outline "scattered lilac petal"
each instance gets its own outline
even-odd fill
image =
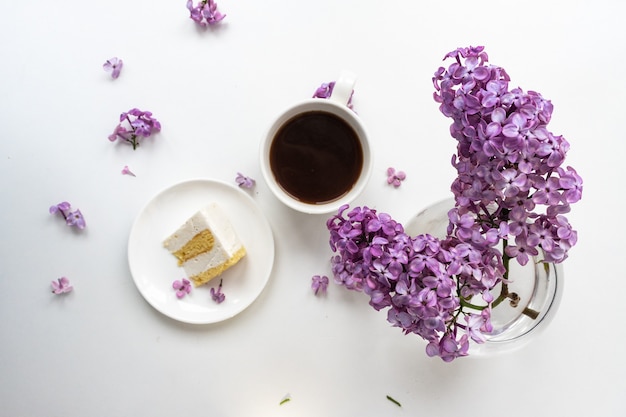
[[[57,295],[72,292],[73,288],[70,284],[70,283],[69,279],[65,277],[61,277],[56,280],[51,282],[52,290],[53,293]]]
[[[249,189],[253,188],[255,185],[255,180],[242,174],[238,172],[236,177],[236,181],[239,187]]]
[[[312,277],[312,282],[311,286],[316,296],[319,294],[326,294],[329,281],[328,277],[326,276],[324,276],[316,275]]]
[[[117,79],[119,76],[123,66],[123,61],[117,57],[113,57],[105,62],[103,65],[103,69],[108,72],[110,72],[113,79]]]
[[[187,0],[186,7],[190,13],[190,18],[199,25],[203,27],[207,27],[207,25],[214,25],[222,21],[226,16],[226,15],[217,10],[217,5],[214,0],[201,0],[194,6],[192,0]]]
[[[387,183],[394,186],[396,188],[398,188],[401,184],[401,182],[405,180],[406,176],[405,172],[401,171],[396,171],[395,168],[389,167],[387,170]]]
[[[327,83],[323,83],[317,88],[312,97],[315,98],[321,98],[325,99],[329,98],[332,94],[336,82],[332,81]],[[353,104],[352,100],[354,93],[354,89],[351,94],[347,104],[346,104],[348,108],[353,109]]]
[[[84,217],[79,209],[72,211],[70,203],[66,202],[62,202],[49,208],[49,213],[51,214],[60,213],[63,217],[65,221],[68,226],[74,226],[82,230],[86,227],[86,223]]]
[[[127,165],[125,165],[122,170],[121,173],[124,175],[129,175],[135,177],[137,176],[131,171]]]
[[[172,287],[176,292],[176,296],[180,299],[191,292],[191,285],[190,281],[185,278],[180,279],[182,280],[176,280],[172,283]]]
[[[325,99],[330,97],[332,93],[335,83],[334,81],[327,83],[323,83],[317,88],[312,97],[315,98],[323,98]]]
[[[66,219],[66,222],[68,226],[75,226],[82,230],[83,229],[84,229],[86,225],[85,220],[82,214],[79,209],[69,213]]]
[[[210,289],[210,293],[213,300],[214,301],[219,304],[223,302],[225,299],[225,294],[223,294],[222,289],[222,281],[221,279],[216,291],[214,287]]]
[[[54,206],[51,206],[49,210],[50,214],[53,214],[59,212],[63,213],[69,211],[71,206],[70,207],[70,203],[66,202],[62,202]]]

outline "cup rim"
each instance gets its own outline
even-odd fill
[[[276,116],[266,129],[260,145],[260,161],[261,171],[266,183],[274,195],[285,205],[297,211],[309,214],[325,214],[337,211],[342,206],[350,203],[362,193],[368,183],[372,172],[373,162],[371,155],[371,149],[368,132],[358,115],[346,106],[327,99],[313,98],[300,101],[286,108]],[[275,179],[270,167],[269,152],[273,138],[280,127],[297,115],[310,111],[327,111],[340,117],[349,123],[356,133],[361,143],[363,154],[363,162],[361,173],[353,187],[346,193],[334,200],[316,204],[299,201],[282,189]]]

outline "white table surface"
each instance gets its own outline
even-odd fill
[[[623,158],[626,153],[624,120],[626,30],[620,1],[607,1],[442,2],[346,0],[290,1],[220,0],[217,5],[227,16],[219,27],[203,32],[189,19],[184,0],[161,2],[131,0],[34,2],[4,1],[0,7],[0,192],[2,196],[0,255],[0,415],[5,416],[389,416],[480,416],[626,415],[623,394],[626,384],[624,283]],[[373,178],[355,205],[368,205],[404,221],[431,203],[447,197],[454,172],[449,161],[456,145],[448,133],[449,123],[433,100],[431,78],[446,52],[467,45],[485,45],[491,62],[507,69],[514,85],[540,92],[556,106],[550,128],[572,143],[567,162],[585,178],[584,197],[568,217],[579,232],[579,242],[565,263],[566,285],[561,307],[548,330],[521,351],[489,358],[464,358],[449,364],[425,355],[423,341],[389,326],[385,315],[370,308],[365,296],[331,284],[326,297],[314,297],[309,286],[313,274],[330,274],[326,216],[301,215],[280,205],[262,181],[258,161],[258,142],[268,124],[284,107],[310,96],[320,83],[334,80],[343,68],[359,74],[353,103],[370,132],[375,154]],[[259,298],[237,317],[212,326],[181,324],[159,313],[144,300],[133,283],[126,256],[128,233],[140,209],[161,189],[189,178],[211,178],[232,183],[238,170],[258,180],[252,195],[274,231],[276,256],[272,276]],[[160,134],[145,141],[138,150],[107,141],[120,113],[133,107],[152,111],[164,126]],[[79,234],[48,213],[49,206],[66,200],[84,213],[88,227]],[[67,275],[76,289],[62,298],[50,293],[50,281]],[[119,79],[113,81],[100,66],[115,55],[126,63]],[[406,171],[407,179],[398,190],[385,184],[389,165]],[[138,175],[133,178],[119,173],[126,164]],[[402,408],[386,400],[386,394],[400,401]],[[278,405],[288,393],[292,401]]]

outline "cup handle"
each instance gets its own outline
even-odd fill
[[[332,93],[329,99],[339,104],[346,106],[351,98],[356,80],[356,74],[349,71],[342,71],[342,72],[339,78],[335,83]]]

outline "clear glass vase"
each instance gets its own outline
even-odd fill
[[[512,296],[491,309],[491,316],[493,331],[488,335],[485,343],[472,345],[469,352],[471,356],[504,353],[519,349],[528,343],[548,325],[558,308],[562,296],[563,286],[563,265],[543,262],[541,253],[533,258],[523,267],[513,259],[509,264],[507,291]],[[412,236],[428,233],[441,239],[446,238],[448,223],[448,211],[454,207],[454,199],[450,198],[434,204],[421,211],[404,224],[406,232]],[[493,289],[494,298],[498,297],[502,290],[501,283]]]

